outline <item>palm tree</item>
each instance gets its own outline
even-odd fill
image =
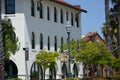
[[[117,22],[117,38],[116,36],[117,40],[118,46],[117,44],[118,49],[117,47],[118,53],[118,57],[120,57],[119,50],[120,52],[120,47],[119,49],[120,45],[120,0],[111,0],[111,1],[113,4],[113,8],[111,10],[111,16],[112,14],[113,18],[117,20],[116,22]],[[116,24],[114,24],[112,23],[115,28],[115,26]]]
[[[3,40],[2,29],[2,25],[1,12],[2,7],[1,6],[1,0],[0,1],[0,80],[4,80],[4,49]]]
[[[118,20],[118,25],[119,23],[118,28],[118,46],[120,46],[120,0],[112,0],[112,2],[114,5],[115,7],[116,5],[116,9],[114,9],[116,13]]]
[[[109,17],[109,0],[105,0],[105,13],[106,25],[106,35],[107,33],[106,39],[106,43],[109,51],[112,52],[111,47],[111,43],[110,30]]]

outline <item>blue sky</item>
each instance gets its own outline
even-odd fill
[[[105,21],[105,16],[104,11],[105,13],[104,8],[104,0],[63,0],[70,3],[74,5],[80,5],[82,9],[84,9],[88,11],[87,13],[82,13],[81,23],[82,25],[82,34],[83,36],[87,34],[89,32],[93,32],[91,31],[98,32],[102,38],[102,34],[100,29],[103,25],[103,24]]]

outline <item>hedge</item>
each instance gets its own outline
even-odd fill
[[[19,78],[7,78],[9,79],[5,79],[8,80],[23,80]]]

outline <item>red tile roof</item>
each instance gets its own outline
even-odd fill
[[[96,42],[97,40],[102,41],[103,41],[103,40],[97,32],[89,32],[84,38],[83,36],[83,40],[88,41]]]
[[[65,0],[49,0],[63,5],[64,5],[75,9],[86,13],[87,11],[83,9],[80,8],[80,5],[73,5],[69,3],[64,1]]]

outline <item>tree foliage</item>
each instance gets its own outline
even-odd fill
[[[83,40],[77,41],[73,40],[75,41],[72,40],[70,43],[71,48],[70,53],[71,54],[70,57],[75,60],[79,62],[81,62],[85,65],[83,65],[84,67],[83,74],[85,74],[85,69],[87,65],[91,68],[92,72],[91,70],[92,78],[94,77],[94,69],[93,69],[96,65],[96,67],[99,66],[101,67],[101,71],[102,70],[102,66],[105,65],[111,65],[112,56],[110,52],[108,50],[104,43],[105,42],[93,42],[89,41],[87,42]],[[67,49],[66,44],[64,45],[65,47],[64,49],[66,50]]]
[[[40,51],[36,56],[36,62],[38,65],[42,65],[46,71],[47,68],[54,67],[56,63],[56,59],[57,60],[59,55],[58,52],[48,52],[44,50]]]
[[[81,41],[80,43],[80,47],[79,51],[76,55],[76,59],[81,62],[88,64],[100,64],[100,65],[104,64],[108,64],[111,60],[112,56],[111,58],[111,55],[107,49],[103,42],[98,42],[100,43],[96,42],[90,42],[92,41],[87,42]]]
[[[79,43],[79,41],[71,40],[70,43],[70,55],[71,59],[74,59],[76,53],[77,53],[79,45],[78,47]],[[63,52],[64,51],[68,50],[68,43],[66,43],[60,46],[60,47],[61,52],[63,48]],[[62,47],[61,48],[61,46],[62,46]]]
[[[6,17],[2,20],[2,24],[3,28],[2,27],[4,41],[4,47],[5,55],[5,59],[8,60],[11,54],[15,54],[18,49],[18,44],[17,46],[18,38],[16,37],[15,30],[15,29],[12,25],[12,24],[11,20]]]
[[[120,58],[114,58],[112,61],[112,65],[114,69],[119,70],[120,70]]]
[[[73,60],[75,57],[77,61],[82,62],[88,64],[101,64],[99,65],[106,64],[110,64],[110,62],[112,58],[112,57],[110,53],[104,43],[105,42],[92,42],[90,41],[86,42],[83,40],[77,41],[73,40],[71,41],[70,42],[70,56]],[[66,42],[63,46],[63,49],[66,50],[67,50],[68,46],[67,48],[67,44]]]

